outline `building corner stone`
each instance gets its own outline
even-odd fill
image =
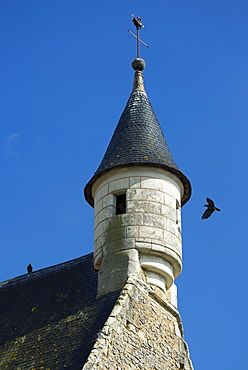
[[[176,370],[180,369],[193,370],[188,348],[183,336],[183,329],[180,315],[176,308],[157,294],[155,290],[141,279],[134,276],[128,279],[118,298],[114,307],[110,315],[102,328],[100,337],[95,343],[85,364],[82,370],[105,369],[113,369],[122,370],[135,369]]]

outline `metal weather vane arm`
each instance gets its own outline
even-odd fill
[[[148,45],[140,39],[139,40],[138,38],[133,32],[128,29],[127,31],[131,34],[137,39],[138,39],[138,41],[144,45],[148,48],[150,46]]]
[[[142,41],[139,37],[139,30],[145,26],[142,24],[142,20],[141,17],[137,17],[137,19],[132,13],[132,21],[134,24],[134,25],[136,28],[137,35],[133,34],[130,30],[126,30],[130,33],[137,39],[137,58],[140,58],[140,43],[141,43],[147,47],[149,47],[149,45],[148,45]]]

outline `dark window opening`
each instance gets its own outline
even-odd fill
[[[126,194],[123,194],[116,196],[116,215],[122,214],[126,213]]]
[[[180,205],[177,199],[176,201],[176,224],[180,224]]]

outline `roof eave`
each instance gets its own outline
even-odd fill
[[[96,180],[100,178],[101,176],[115,168],[129,167],[134,166],[153,167],[162,168],[171,173],[172,173],[177,176],[183,185],[184,191],[182,196],[181,203],[182,206],[187,203],[191,195],[192,191],[191,185],[190,182],[186,176],[180,171],[174,168],[170,167],[166,165],[153,163],[132,163],[128,164],[124,164],[113,166],[115,167],[108,168],[94,175],[91,180],[87,183],[84,189],[84,193],[86,201],[94,208],[94,200],[92,194],[92,187]]]

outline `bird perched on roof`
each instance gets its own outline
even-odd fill
[[[27,267],[28,274],[29,273],[31,273],[33,269],[33,268],[31,264],[30,263]]]
[[[208,207],[207,208],[203,214],[202,217],[202,219],[206,219],[210,217],[213,212],[216,211],[220,212],[220,209],[216,207],[215,206],[214,202],[209,198],[206,198],[206,200],[208,203],[209,204],[205,204],[204,207]]]

